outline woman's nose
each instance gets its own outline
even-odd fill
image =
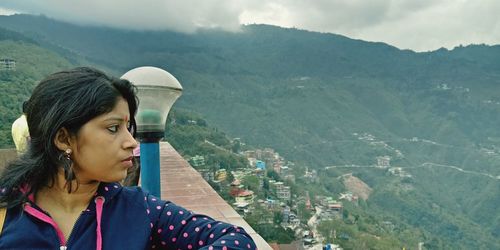
[[[138,146],[138,142],[137,141],[129,131],[127,131],[126,134],[127,134],[126,137],[124,144],[124,148],[131,148],[133,149],[137,147]]]

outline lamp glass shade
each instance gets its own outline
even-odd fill
[[[137,130],[138,134],[153,132],[151,133],[160,132],[164,133],[166,120],[169,112],[174,103],[181,94],[180,90],[165,87],[151,86],[142,86],[138,85],[138,92],[139,102],[138,112],[136,116]]]
[[[139,107],[136,115],[137,131],[139,137],[152,137],[157,138],[162,137],[165,130],[165,125],[168,114],[171,108],[174,103],[182,93],[182,87],[177,79],[165,70],[155,67],[147,66],[131,69],[120,78],[126,79],[133,83],[138,88]]]

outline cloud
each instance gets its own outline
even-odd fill
[[[289,0],[275,0],[273,1],[262,1],[260,8],[248,9],[240,16],[242,23],[269,23],[286,27],[295,27],[309,30],[341,34],[353,38],[371,41],[381,41],[405,49],[412,49],[418,51],[434,50],[442,47],[451,48],[461,45],[485,43],[490,44],[500,44],[500,15],[497,14],[500,9],[500,1],[492,0],[367,0],[321,0],[311,1]]]
[[[242,22],[247,23],[251,22],[257,19],[263,22],[270,20],[282,26],[288,26],[301,27],[314,30],[342,30],[349,31],[366,29],[375,26],[388,20],[396,20],[407,14],[408,12],[423,9],[435,1],[425,0],[418,1],[406,0],[393,1],[383,0],[372,0],[368,1],[360,0],[322,0],[310,1],[288,0],[275,0],[273,1],[262,1],[261,7],[246,11],[242,16]],[[264,17],[261,13],[265,13]]]
[[[482,43],[491,44],[500,44],[500,18],[497,13],[500,8],[500,2],[487,0],[473,1],[459,1],[445,0],[419,11],[412,11],[398,18],[391,20],[389,19],[372,27],[363,29],[355,34],[350,35],[369,40],[377,40],[376,37],[383,37],[383,41],[392,44],[396,45],[401,48],[410,48],[420,51],[442,48],[440,47],[451,48],[459,45],[478,44]]]
[[[7,15],[12,15],[20,12],[15,10],[5,8],[1,8],[0,6],[0,15],[9,16]]]
[[[336,33],[359,39],[385,42],[403,49],[408,48],[419,51],[432,50],[442,47],[452,48],[457,45],[475,43],[500,44],[500,30],[499,19],[500,1],[494,0],[286,0],[186,0],[182,1],[166,0],[122,0],[110,1],[94,0],[78,1],[56,0],[2,0],[0,7],[36,14],[43,14],[61,20],[82,24],[101,25],[131,29],[149,29],[158,30],[165,29],[184,32],[194,32],[199,28],[219,28],[231,31],[238,31],[240,24],[259,23],[271,24],[286,27],[293,27],[315,31]]]
[[[241,7],[237,5],[238,0],[234,1],[220,0],[202,0],[204,1],[190,0],[177,1],[173,0],[144,0],[140,1],[134,0],[105,1],[99,0],[72,1],[62,0],[46,0],[42,1],[34,0],[25,0],[21,1],[13,0],[3,0],[0,4],[8,8],[34,14],[42,14],[60,20],[81,24],[100,25],[130,29],[146,29],[159,30],[164,29],[187,32],[192,32],[201,27],[215,27],[227,30],[237,30],[239,26],[238,14],[242,11]]]

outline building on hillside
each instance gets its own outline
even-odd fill
[[[242,154],[247,158],[255,158],[253,159],[257,158],[256,155],[256,154],[254,150],[246,150],[248,151],[243,151]]]
[[[279,202],[276,200],[272,200],[274,199],[267,198],[265,202],[264,200],[264,205],[270,210],[274,210],[279,208]]]
[[[343,248],[336,244],[329,243],[327,244],[322,248],[325,250],[342,250]]]
[[[377,160],[377,167],[382,168],[386,168],[390,167],[390,163],[391,157],[389,156],[380,156],[376,158]]]
[[[312,210],[312,206],[311,202],[309,198],[307,198],[305,204],[306,209],[311,210]]]
[[[284,160],[278,153],[274,152],[274,150],[270,148],[267,148],[263,149],[259,149],[252,151],[247,151],[243,152],[249,162],[250,166],[262,167],[261,163],[259,162],[264,162],[264,167],[266,166],[270,166],[275,171],[279,173],[280,173]]]
[[[277,180],[271,179],[267,182],[269,182],[270,187],[274,187],[274,186],[276,182],[276,181]]]
[[[205,160],[204,156],[197,155],[195,156],[190,158],[189,162],[193,167],[197,167],[204,166],[205,164]]]
[[[388,172],[392,175],[404,178],[412,178],[412,175],[406,172],[403,168],[399,167],[393,167],[388,170]]]
[[[280,158],[279,154],[275,153],[273,149],[269,148],[265,148],[264,150],[256,150],[257,154],[257,158],[260,159],[270,166],[274,166],[274,163],[280,160]]]
[[[252,157],[247,157],[247,158],[249,165],[249,166],[254,167],[256,166],[257,159]]]
[[[337,202],[335,203],[329,204],[327,208],[332,211],[337,212],[340,214],[342,214],[343,206],[341,202]]]
[[[258,168],[256,168],[252,170],[252,173],[256,176],[260,178],[263,178],[265,175],[265,170]]]
[[[283,216],[282,220],[284,223],[288,223],[289,221],[289,219],[291,211],[289,206],[285,206],[282,211]]]
[[[254,152],[256,153],[256,157],[260,159],[262,159],[264,154],[264,150],[260,149],[258,149]]]
[[[271,159],[275,159],[276,154],[275,153],[273,149],[269,148],[266,148],[260,152],[260,158],[268,160],[268,159],[270,160]]]
[[[208,168],[202,168],[204,169],[199,169],[197,170],[207,182],[210,181],[215,181],[215,176],[213,171]]]
[[[246,175],[250,175],[251,173],[251,171],[249,170],[240,171],[242,170],[237,170],[235,171],[231,171],[231,173],[233,176],[235,180],[242,180]]]
[[[241,204],[245,203],[252,204],[254,201],[254,192],[250,190],[241,190],[235,197],[236,203]]]
[[[296,178],[294,174],[292,174],[291,168],[287,166],[282,166],[281,168],[280,175],[283,180],[289,180],[295,184]]]
[[[297,182],[296,181],[296,179],[295,175],[291,174],[286,174],[288,175],[284,175],[282,176],[283,180],[288,180],[292,182],[293,183]]]
[[[291,169],[287,166],[282,166],[281,165],[280,170],[279,174],[282,176],[285,176],[291,174]]]
[[[346,200],[352,202],[358,202],[358,196],[351,193],[352,192],[349,192],[345,193],[340,193],[339,198],[339,200]]]
[[[290,228],[294,229],[300,226],[300,220],[296,215],[292,214],[291,214],[289,218],[290,218],[288,223]]]
[[[276,194],[278,199],[285,200],[290,200],[291,198],[291,190],[289,186],[283,185],[279,187],[277,187]]]
[[[227,172],[226,169],[220,169],[215,172],[215,180],[216,182],[220,182],[226,180],[227,176]]]
[[[229,185],[233,187],[233,186],[235,187],[239,187],[241,186],[241,182],[240,180],[235,178],[231,184]]]
[[[262,178],[260,178],[258,179],[259,183],[259,190],[263,189],[264,185],[264,179]]]
[[[270,186],[275,192],[276,195],[278,199],[283,200],[290,200],[291,196],[291,191],[289,186],[283,184],[285,183],[281,182],[277,182],[273,180],[270,180],[269,182]]]
[[[13,59],[6,58],[2,58],[1,60],[0,58],[0,70],[11,71],[16,70],[16,61]]]
[[[258,160],[257,160],[255,164],[255,167],[259,169],[264,170],[266,169],[266,163],[262,161]]]
[[[310,192],[306,191],[305,201],[305,205],[308,210],[311,210],[312,208],[311,200],[310,199],[309,193]]]
[[[246,214],[247,213],[251,211],[251,209],[250,204],[245,202],[241,203],[236,202],[232,204],[234,205],[233,206],[237,212],[241,212]]]
[[[317,172],[318,171],[314,170],[309,171],[308,168],[306,168],[304,176],[304,179],[308,182],[313,183],[318,182],[319,178],[318,177]]]
[[[230,190],[229,194],[234,197],[238,195],[243,189],[243,185],[241,183],[238,179],[234,179],[232,183],[230,185]]]
[[[273,169],[276,173],[281,174],[282,168],[282,162],[278,160],[279,161],[275,161],[273,164]]]
[[[321,205],[325,207],[326,209],[327,210],[323,211],[324,217],[334,217],[334,216],[338,217],[342,215],[343,210],[343,206],[342,202],[339,202],[335,200],[331,197],[326,197],[320,200]]]

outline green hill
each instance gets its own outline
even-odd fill
[[[32,89],[38,81],[47,75],[61,69],[71,67],[72,64],[52,51],[42,48],[31,40],[24,37],[19,34],[10,32],[4,29],[0,29],[0,55],[1,59],[10,59],[15,60],[15,70],[4,70],[2,65],[2,70],[0,70],[0,84],[1,88],[0,95],[0,113],[2,114],[0,118],[0,146],[5,147],[13,144],[10,131],[12,122],[20,116],[22,109],[22,102],[28,99]]]

